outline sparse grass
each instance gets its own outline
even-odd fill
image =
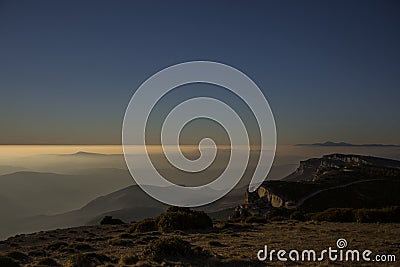
[[[309,215],[306,216],[311,219],[317,221],[342,222],[352,222],[356,221],[355,218],[353,209],[349,208],[331,208],[321,212]]]
[[[367,248],[378,254],[400,254],[400,224],[384,223],[340,223],[308,221],[304,222],[283,221],[259,224],[235,223],[218,222],[211,231],[191,231],[181,232],[181,235],[169,233],[151,232],[124,235],[128,229],[128,225],[107,227],[95,226],[79,227],[75,235],[67,235],[68,229],[63,230],[53,233],[55,238],[49,238],[43,244],[39,235],[49,236],[48,232],[40,233],[18,238],[11,238],[0,244],[0,251],[3,251],[3,256],[22,266],[49,266],[52,262],[41,261],[45,258],[53,259],[61,266],[158,266],[251,266],[258,265],[262,267],[264,263],[258,262],[254,253],[266,245],[271,249],[304,249],[308,248],[320,251],[330,246],[335,247],[337,238],[345,238],[351,247],[357,249],[363,249]],[[87,238],[88,233],[83,233],[83,229],[87,229],[106,239],[89,241],[89,245],[97,249],[96,252],[80,252],[64,246],[56,250],[47,250],[47,246],[52,245],[59,240],[71,244],[78,237]],[[26,263],[10,258],[5,254],[15,251],[29,255],[29,259]],[[106,245],[108,239],[119,239],[131,241],[133,245],[125,246]],[[345,263],[350,266],[372,266],[367,262]],[[21,244],[21,249],[16,250],[9,246],[10,242]],[[275,266],[281,264],[277,261],[273,261],[266,266]],[[311,263],[305,263],[301,266],[316,266]],[[123,230],[123,233],[116,233],[115,230]],[[328,266],[330,262],[322,262],[322,264]],[[393,262],[386,266],[396,266]],[[8,265],[0,263],[0,267]],[[131,236],[135,238],[120,238]],[[42,255],[46,249],[47,255]],[[297,264],[288,262],[291,266]]]
[[[321,212],[305,214],[306,219],[309,219],[317,221],[340,222],[351,222],[370,223],[374,223],[378,222],[383,223],[400,222],[400,207],[394,206],[396,207],[390,207],[378,209],[364,209],[342,208],[332,208],[325,210]]]
[[[47,246],[47,250],[58,250],[63,247],[67,247],[68,245],[68,243],[60,241],[61,242],[58,242],[52,243]]]
[[[113,238],[115,239],[110,239],[108,242],[109,245],[115,246],[119,246],[128,247],[133,246],[134,242],[128,239],[123,239]]]
[[[80,251],[91,251],[95,249],[87,243],[74,243],[69,246],[69,248],[74,249]]]
[[[211,246],[218,247],[225,247],[227,246],[223,244],[218,241],[212,240],[213,241],[209,241],[209,245]]]

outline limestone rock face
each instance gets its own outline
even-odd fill
[[[246,192],[244,204],[237,207],[232,217],[236,218],[255,215],[262,216],[267,212],[273,208],[293,209],[301,207],[307,200],[317,197],[324,199],[326,206],[332,206],[332,198],[328,199],[334,190],[345,190],[350,203],[355,203],[353,199],[360,199],[361,203],[356,204],[359,206],[363,204],[362,199],[368,198],[369,203],[373,203],[373,198],[377,199],[383,203],[390,205],[397,204],[396,199],[392,197],[388,197],[383,202],[382,201],[382,196],[365,195],[364,191],[369,192],[376,187],[382,185],[394,190],[400,186],[400,161],[393,160],[360,155],[331,154],[318,158],[314,158],[302,161],[296,171],[283,179],[274,181],[265,181],[254,193]],[[361,190],[351,189],[357,185],[361,185]],[[324,203],[319,203],[320,200],[315,200],[317,206],[321,204],[321,208]],[[342,202],[339,198],[336,203]],[[324,193],[328,196],[324,198]],[[344,198],[343,202],[347,203]]]
[[[269,189],[269,188],[261,185],[257,191],[259,198],[264,200],[264,201],[268,203],[273,207],[282,207],[284,206],[286,201],[285,200],[283,197],[283,196],[276,194]]]

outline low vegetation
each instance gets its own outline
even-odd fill
[[[132,233],[141,233],[158,231],[163,232],[171,232],[177,230],[197,230],[208,229],[212,228],[213,224],[211,219],[205,212],[201,211],[195,211],[185,208],[172,207],[167,210],[168,211],[153,219],[147,219],[133,224],[129,231]]]
[[[149,258],[157,260],[176,258],[204,257],[208,257],[210,255],[209,252],[204,250],[200,247],[192,247],[190,243],[176,236],[168,237],[158,239],[151,242],[145,247],[142,256],[145,258]]]
[[[195,230],[212,228],[213,224],[211,219],[205,212],[201,211],[195,211],[188,209],[180,208],[171,208],[167,212],[163,214],[158,217],[158,227],[159,231],[164,232],[170,232],[176,230]]]
[[[311,214],[307,214],[306,218],[317,221],[342,222],[349,222],[372,223],[385,223],[400,222],[400,207],[390,207],[378,209],[360,209],[338,208],[332,208],[319,213]]]
[[[314,247],[336,244],[336,234],[346,228],[345,233],[352,233],[352,236],[343,236],[350,242],[356,242],[349,238],[365,243],[370,242],[371,235],[364,233],[375,233],[374,237],[378,243],[387,242],[390,250],[398,252],[398,224],[387,224],[383,222],[400,222],[400,207],[389,207],[380,209],[365,209],[337,208],[311,213],[300,210],[278,209],[271,209],[263,215],[253,215],[238,221],[218,221],[213,225],[211,220],[205,213],[182,208],[171,208],[163,214],[153,219],[148,219],[128,225],[92,226],[77,227],[72,229],[58,229],[51,232],[45,232],[13,237],[0,243],[0,266],[69,266],[73,267],[88,266],[206,266],[252,266],[257,262],[254,258],[254,252],[263,247],[266,242],[274,242],[274,247],[283,247],[298,241],[299,247],[308,246],[310,241]],[[310,232],[318,232],[318,235],[310,235]],[[355,224],[345,222],[360,222]]]
[[[41,266],[60,266],[57,261],[51,258],[43,258],[39,260],[37,264]]]
[[[131,233],[135,232],[138,233],[142,233],[156,231],[158,230],[158,223],[156,219],[148,218],[136,223],[134,223],[130,230]]]
[[[100,254],[92,252],[86,252],[88,253],[83,253],[74,255],[70,258],[68,266],[73,267],[89,267],[103,265],[104,263],[111,262],[111,259],[107,256],[103,254]]]
[[[17,261],[10,257],[0,255],[0,266],[5,267],[19,267],[20,265]]]
[[[111,216],[105,216],[100,222],[101,225],[116,225],[125,224],[122,220],[115,218],[114,218]]]

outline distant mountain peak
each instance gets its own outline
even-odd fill
[[[78,152],[70,154],[58,154],[61,156],[107,156],[107,154],[95,153],[93,152],[79,151]]]
[[[357,147],[396,147],[400,145],[388,144],[355,144],[343,142],[339,142],[327,141],[322,143],[304,144],[296,144],[296,146],[314,146],[333,147],[344,147],[348,146]]]

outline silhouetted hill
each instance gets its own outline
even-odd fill
[[[145,218],[157,216],[167,209],[168,206],[157,201],[149,196],[137,185],[133,185],[106,195],[95,198],[79,209],[59,214],[51,215],[41,215],[26,217],[20,220],[3,230],[2,236],[7,236],[16,233],[27,233],[50,229],[73,227],[84,225],[98,224],[103,217],[110,215],[119,218],[127,222],[141,220]],[[215,213],[239,205],[242,201],[245,188],[237,188],[232,191],[226,196],[220,200],[198,209]],[[156,187],[152,187],[159,191],[164,189]],[[189,195],[184,197],[191,198]]]
[[[79,208],[98,196],[123,188],[133,183],[128,171],[126,170],[107,169],[102,172],[70,175],[51,173],[27,172],[18,172],[0,176],[0,207],[2,220],[0,220],[0,238],[2,238],[16,232],[12,228],[25,229],[21,227],[24,223],[25,218],[41,214],[52,214],[65,212]],[[27,232],[31,229],[28,222]]]
[[[327,141],[323,143],[304,144],[296,144],[296,146],[316,146],[335,147],[345,147],[349,146],[354,147],[396,147],[400,145],[386,144],[354,144],[343,142],[337,142]]]

